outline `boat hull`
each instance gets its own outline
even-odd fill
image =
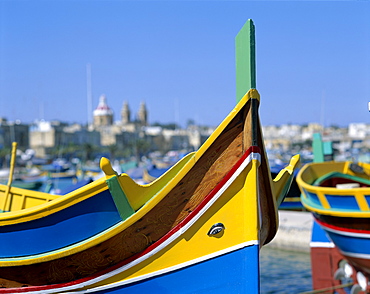
[[[370,231],[361,229],[353,229],[342,227],[337,226],[326,222],[320,216],[316,216],[316,220],[325,231],[329,238],[336,246],[340,250],[341,254],[357,268],[368,275],[370,275]],[[346,221],[346,217],[339,220],[344,223],[353,222],[353,219]],[[338,223],[338,219],[337,221],[333,221],[334,223]]]
[[[101,165],[106,177],[61,197],[26,209],[12,210],[13,192],[3,198],[4,207],[11,212],[0,215],[0,224],[4,232],[9,228],[9,241],[13,235],[15,226],[20,226],[18,241],[22,234],[27,234],[27,226],[37,223],[42,231],[38,242],[52,243],[52,240],[46,240],[48,227],[54,224],[66,242],[59,247],[49,247],[35,252],[17,253],[13,251],[0,259],[0,281],[4,288],[0,293],[59,293],[70,291],[85,293],[100,291],[126,291],[131,286],[141,290],[155,287],[157,278],[176,279],[171,283],[178,286],[181,279],[199,279],[200,284],[189,287],[193,294],[200,286],[205,291],[214,292],[216,287],[223,289],[230,287],[239,279],[239,283],[235,285],[238,293],[259,293],[259,279],[258,262],[259,248],[272,240],[278,227],[278,217],[277,208],[288,190],[300,157],[294,157],[288,166],[272,180],[264,147],[260,123],[258,117],[259,93],[252,88],[196,153],[191,154],[149,185],[140,186],[126,175],[117,176],[107,159],[102,159]],[[77,214],[89,208],[85,201],[99,199],[99,195],[110,197],[111,205],[105,210],[106,200],[96,207],[98,213],[112,212],[113,217],[107,218],[110,222],[102,222],[93,214]],[[87,232],[70,233],[79,222],[93,225]],[[214,277],[217,272],[225,274],[225,279]],[[59,214],[64,217],[63,221],[52,219]],[[106,227],[93,229],[96,222]],[[60,229],[64,221],[66,231]],[[71,236],[76,238],[74,243],[69,240]],[[76,211],[74,216],[69,210]],[[177,288],[170,290],[178,293]]]
[[[335,245],[327,236],[325,232],[318,223],[314,219],[312,230],[312,238],[310,244],[311,265],[312,279],[313,290],[329,289],[337,288],[336,291],[339,294],[345,294],[349,292],[348,286],[346,289],[341,288],[342,283],[341,279],[336,278],[336,273],[338,270],[341,263],[345,258],[339,251]]]
[[[177,293],[181,294],[190,293],[259,293],[259,282],[258,273],[259,269],[258,265],[259,261],[259,245],[251,245],[234,251],[216,256],[207,260],[197,262],[188,266],[182,264],[180,268],[164,273],[157,273],[144,277],[139,281],[123,285],[119,282],[112,284],[105,285],[89,290],[89,293],[115,293],[119,294],[164,293]]]
[[[177,279],[181,277],[189,279],[195,279],[200,278],[199,283],[203,283],[202,290],[212,292],[216,287],[224,289],[228,287],[237,289],[239,293],[258,293],[258,282],[259,278],[258,265],[259,253],[258,228],[258,202],[256,190],[257,176],[260,155],[251,151],[235,168],[202,203],[196,210],[175,229],[145,250],[132,258],[95,274],[72,282],[46,286],[31,286],[17,289],[17,293],[59,293],[63,291],[87,291],[106,293],[117,291],[139,291],[157,284],[156,280]],[[213,236],[210,232],[213,225],[223,223],[226,228]],[[194,293],[200,284],[187,287],[190,291],[185,293]],[[0,293],[14,293],[14,289],[0,289]],[[122,250],[122,244],[112,247],[114,251]],[[218,281],[213,281],[216,272],[222,275]],[[55,266],[64,266],[60,261],[56,261]],[[80,267],[87,265],[92,262],[86,261]],[[230,277],[230,267],[234,273]],[[176,288],[170,291],[178,293]],[[233,285],[236,280],[240,281]]]
[[[350,162],[324,162],[322,163],[314,163],[308,164],[302,168],[297,177],[297,181],[302,192],[302,202],[306,209],[312,212],[318,225],[324,230],[329,239],[333,243],[345,260],[347,260],[357,273],[356,275],[363,275],[367,282],[370,278],[370,178],[369,180],[370,165],[364,163],[354,164]],[[368,286],[361,285],[362,289],[368,291]],[[353,281],[356,281],[352,274]],[[359,287],[356,283],[354,287]]]
[[[72,245],[85,240],[95,235],[103,232],[109,228],[122,221],[108,190],[106,190],[98,194],[63,210],[50,215],[43,218],[39,218],[25,222],[17,223],[6,226],[0,226],[0,233],[2,240],[0,243],[0,259],[9,258],[17,258],[22,257],[23,261],[29,257],[35,258],[35,255],[49,253]]]

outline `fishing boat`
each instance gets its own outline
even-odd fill
[[[201,147],[195,152],[188,154],[161,176],[148,185],[139,185],[126,174],[117,174],[107,158],[102,158],[100,164],[105,176],[85,186],[61,196],[33,192],[8,186],[0,188],[0,235],[2,239],[0,246],[0,293],[143,293],[147,292],[164,293],[259,293],[259,249],[273,239],[278,227],[278,208],[289,188],[299,161],[299,155],[294,156],[288,165],[272,180],[264,145],[258,111],[261,98],[255,86],[255,77],[253,73],[250,85],[245,78],[240,79],[242,87],[237,88],[237,105]],[[250,69],[254,67],[254,38],[243,33],[243,46],[250,41],[250,50],[243,50],[250,62]],[[249,20],[244,31],[254,32],[253,23]]]
[[[251,89],[241,100],[198,151],[189,154],[151,184],[140,186],[125,174],[118,175],[111,167],[109,160],[102,158],[100,165],[105,174],[104,177],[65,195],[61,196],[9,187],[0,187],[0,204],[3,212],[0,216],[0,280],[2,287],[0,293],[61,293],[65,292],[82,293],[143,293],[147,291],[158,293],[259,293],[259,249],[274,238],[278,225],[277,209],[288,189],[299,160],[299,155],[294,156],[289,165],[272,180],[264,147],[258,113],[260,98],[257,89]]]
[[[33,180],[26,180],[26,181],[22,179],[16,179],[12,181],[12,186],[24,189],[31,190],[39,190],[42,185],[43,185],[43,181],[41,179]],[[4,181],[2,184],[5,184]],[[1,181],[0,183],[1,184]]]
[[[359,293],[359,291],[365,291],[369,294],[370,261],[370,165],[365,163],[341,162],[330,161],[326,162],[311,163],[304,166],[298,174],[297,179],[298,184],[302,192],[302,202],[306,209],[312,212],[316,222],[325,232],[332,244],[338,249],[340,254],[349,264],[353,271],[347,271],[347,278],[352,278],[354,285],[350,293]]]

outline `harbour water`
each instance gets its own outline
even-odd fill
[[[305,253],[293,251],[286,251],[265,246],[261,250],[260,256],[261,284],[261,294],[295,294],[312,291],[312,281],[311,270],[310,255],[309,253]]]

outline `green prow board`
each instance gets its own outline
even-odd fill
[[[256,61],[255,54],[256,56],[255,47],[255,26],[250,18],[244,25],[237,35],[235,39],[236,61],[236,102],[239,102],[247,92],[251,89],[256,89]]]

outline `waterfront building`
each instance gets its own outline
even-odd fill
[[[364,123],[350,123],[348,129],[348,133],[349,137],[357,139],[364,139],[365,137],[370,136],[370,125],[368,125]]]
[[[125,101],[122,108],[121,113],[121,121],[123,125],[127,125],[127,124],[131,123],[131,112],[127,101]]]
[[[25,149],[29,148],[29,127],[27,124],[23,124],[19,119],[14,122],[9,121],[5,118],[0,118],[0,149],[7,148],[12,148],[12,142],[18,142],[18,148]]]
[[[99,99],[99,103],[97,107],[94,111],[93,114],[94,122],[94,126],[98,127],[103,126],[111,126],[113,123],[113,112],[107,103],[107,99],[105,95],[101,95]]]
[[[170,150],[197,150],[209,136],[213,129],[197,126],[193,124],[184,129],[170,129],[163,126],[150,126],[148,118],[148,110],[145,102],[141,102],[135,118],[132,118],[132,112],[127,101],[123,102],[119,120],[114,121],[114,111],[108,106],[106,95],[101,95],[96,109],[92,112],[94,119],[90,126],[83,126],[79,124],[70,124],[57,121],[47,121],[41,120],[29,125],[23,124],[19,121],[9,122],[4,118],[0,118],[0,148],[10,148],[13,141],[17,141],[19,149],[24,150],[31,148],[35,150],[37,156],[44,156],[53,148],[60,146],[73,145],[109,146],[119,149],[134,148],[145,141],[151,151],[160,151],[165,153]],[[266,147],[271,150],[278,150],[284,152],[300,152],[304,149],[310,148],[314,133],[320,133],[324,141],[331,141],[335,150],[347,157],[348,150],[355,148],[363,153],[366,148],[370,149],[370,125],[363,123],[351,123],[348,128],[335,126],[325,127],[317,123],[310,123],[305,125],[290,124],[263,126],[263,133]]]
[[[148,119],[147,121],[148,115],[146,107],[145,102],[141,102],[140,107],[138,113],[138,123],[142,126],[147,126],[148,124]]]
[[[56,147],[61,148],[69,145],[82,146],[85,144],[89,144],[93,146],[100,146],[100,133],[93,130],[89,131],[87,128],[77,124],[70,125],[59,121],[46,121],[43,120],[39,121],[35,121],[30,127],[29,145],[31,149],[35,150],[37,156],[42,157],[49,154],[50,150]]]

